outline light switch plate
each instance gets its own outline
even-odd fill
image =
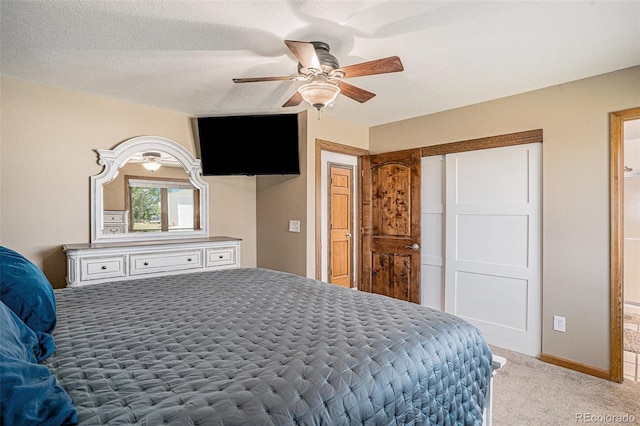
[[[300,232],[300,221],[298,220],[290,220],[289,223],[289,232]]]

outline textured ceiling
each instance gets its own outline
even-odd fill
[[[495,1],[146,1],[18,1],[0,0],[0,70],[2,75],[139,103],[198,116],[296,112],[305,107],[281,108],[301,83],[286,81],[234,84],[231,78],[296,75],[297,62],[283,40],[325,41],[343,66],[395,55],[400,56],[406,70],[398,73],[352,78],[348,82],[378,95],[363,105],[342,95],[323,113],[361,124],[372,126],[486,101],[626,68],[640,64],[640,1]]]

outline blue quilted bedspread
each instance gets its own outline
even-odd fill
[[[468,425],[480,424],[491,370],[491,352],[480,332],[468,323],[449,314],[382,296],[351,290],[289,274],[262,269],[245,268],[135,280],[56,290],[59,322],[54,333],[57,349],[47,363],[74,401],[80,424],[271,425],[374,425],[421,424]]]

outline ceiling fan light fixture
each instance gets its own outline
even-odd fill
[[[160,158],[161,158],[161,154],[157,152],[144,152],[143,155],[143,162],[142,164],[144,168],[151,172],[155,172],[157,170],[161,167]]]
[[[342,80],[350,78],[398,72],[405,70],[399,57],[393,56],[351,65],[340,68],[338,59],[330,53],[330,48],[327,43],[319,41],[308,42],[291,40],[285,40],[285,44],[297,59],[298,76],[285,76],[238,78],[233,79],[234,83],[264,82],[271,81],[306,81],[281,107],[291,107],[298,106],[304,101],[310,104],[320,112],[324,108],[332,104],[339,93],[360,103],[366,102],[373,98],[376,94],[350,84]]]
[[[335,100],[340,91],[340,87],[325,81],[312,81],[299,87],[298,91],[304,100],[318,110],[319,110],[325,107]]]

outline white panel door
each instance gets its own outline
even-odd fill
[[[481,329],[489,344],[537,357],[541,350],[541,144],[537,143],[446,155],[445,214],[446,221],[445,244],[445,310],[465,319]]]
[[[422,194],[421,223],[421,304],[430,307],[440,310],[444,310],[444,207],[444,155],[422,157],[421,188]]]

